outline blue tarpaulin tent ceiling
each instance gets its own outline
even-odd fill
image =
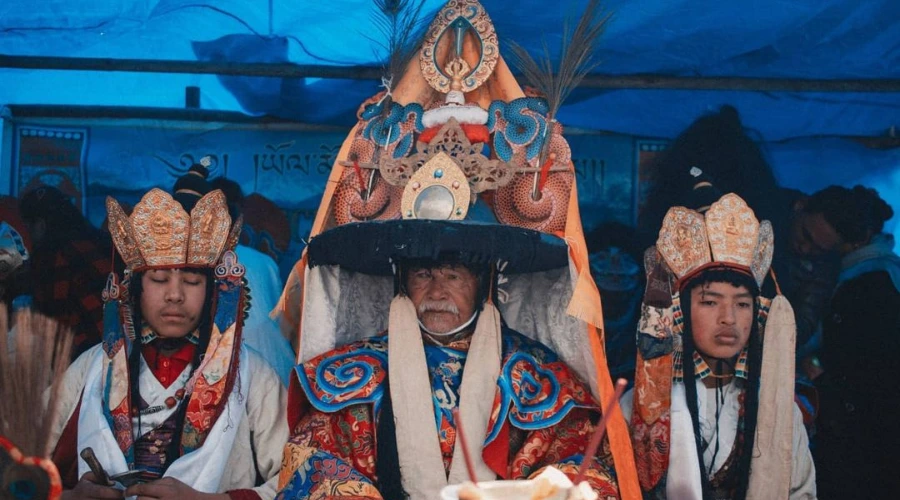
[[[779,1],[725,2],[710,0],[608,0],[604,5],[614,15],[600,44],[598,74],[809,79],[900,79],[900,3],[890,0]],[[373,27],[374,3],[366,0],[297,1],[197,0],[144,1],[88,0],[76,2],[6,0],[0,8],[0,55],[277,63],[325,66],[379,66],[384,52],[371,38],[378,37]],[[664,91],[586,89],[571,98],[562,118],[572,126],[654,137],[673,137],[701,111],[729,102],[737,106],[747,124],[769,141],[815,135],[881,135],[898,121],[898,93],[832,93]],[[273,113],[311,123],[351,125],[359,97],[372,95],[378,83],[372,80],[258,79],[241,84],[207,75],[41,71],[8,69],[0,71],[0,102],[15,104],[59,104],[182,107],[185,86],[200,86],[203,109],[232,110],[252,114]],[[543,40],[558,42],[565,16],[579,11],[585,1],[485,1],[502,41],[513,40],[537,54]],[[444,2],[430,0],[425,3],[433,11]]]
[[[333,139],[306,141],[314,148],[328,148],[354,123],[357,104],[379,90],[376,76],[384,55],[373,27],[374,3],[367,0],[152,0],[134,1],[112,0],[6,0],[0,3],[0,107],[5,105],[0,187],[16,193],[17,141],[13,128],[30,124],[84,126],[92,147],[83,146],[88,192],[106,182],[105,169],[149,167],[138,158],[122,163],[123,145],[115,166],[90,160],[98,137],[111,134],[111,140],[135,141],[135,135],[100,132],[95,128],[172,126],[193,137],[234,126],[234,122],[297,137],[331,132]],[[564,105],[559,118],[570,130],[626,137],[635,151],[641,138],[671,139],[701,115],[728,104],[737,108],[746,127],[755,133],[782,183],[810,191],[831,183],[869,182],[900,209],[900,148],[891,133],[900,122],[900,2],[893,0],[755,0],[743,3],[708,0],[607,0],[603,5],[612,16],[597,52],[601,63]],[[539,1],[483,0],[500,36],[502,52],[512,40],[539,54],[545,40],[555,54],[566,17],[579,14],[587,0]],[[186,87],[198,87],[200,109],[234,114],[184,114]],[[233,154],[227,174],[259,187],[259,177],[243,171],[261,166],[235,162]],[[271,196],[280,206],[308,211],[315,205],[281,192]],[[122,182],[165,184],[170,178],[129,172]],[[443,5],[442,0],[425,0],[426,17]],[[281,118],[283,122],[236,120],[236,116]],[[139,191],[150,186],[136,185],[108,190]],[[596,141],[582,139],[577,147],[597,148]],[[196,144],[185,139],[178,144],[190,150]],[[133,153],[153,158],[152,150]],[[302,194],[315,199],[316,190]],[[97,115],[114,117],[97,122]]]

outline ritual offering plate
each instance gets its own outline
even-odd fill
[[[597,500],[597,495],[584,481],[576,488],[565,474],[551,466],[534,479],[530,480],[484,481],[476,485],[468,482],[458,485],[451,485],[444,488],[441,492],[441,500]]]

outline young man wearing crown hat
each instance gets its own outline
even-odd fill
[[[104,343],[86,352],[69,367],[64,380],[58,422],[51,438],[57,442],[53,458],[60,470],[68,498],[121,498],[125,496],[178,500],[204,498],[273,499],[282,448],[288,434],[284,418],[286,392],[271,367],[242,344],[242,325],[247,299],[243,280],[244,270],[232,250],[241,224],[232,225],[223,193],[217,190],[209,193],[200,165],[176,183],[176,197],[156,188],[147,192],[128,217],[113,198],[107,200],[110,232],[119,254],[126,264],[125,281],[112,274],[104,291]],[[78,455],[91,447],[100,465],[114,481],[124,473],[124,492],[106,485],[93,466]]]
[[[752,211],[740,197],[727,193],[702,213],[679,206],[668,211],[656,245],[644,254],[648,280],[638,332],[638,356],[634,389],[623,397],[622,408],[631,421],[639,477],[645,498],[711,499],[740,498],[767,499],[783,498],[804,499],[816,497],[814,468],[800,412],[793,400],[795,324],[789,302],[780,294],[772,301],[760,295],[760,287],[769,274],[773,251],[772,225],[767,221],[758,222]]]

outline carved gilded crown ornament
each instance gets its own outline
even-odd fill
[[[460,220],[465,219],[471,200],[471,191],[465,175],[449,155],[440,152],[414,173],[405,189],[401,204],[403,219]]]
[[[483,154],[484,143],[473,143],[455,118],[450,118],[427,143],[418,141],[416,154],[398,159],[390,159],[383,162],[381,168],[382,175],[391,185],[405,187],[411,176],[431,159],[443,154],[449,157],[463,172],[474,193],[479,193],[495,189],[506,185],[511,179],[513,172],[505,163],[498,159],[491,159]]]
[[[219,190],[212,191],[200,199],[189,214],[171,195],[159,189],[154,188],[144,195],[140,202],[136,204],[131,215],[127,215],[115,199],[107,197],[107,207],[111,236],[129,271],[139,271],[152,268],[177,268],[188,267],[211,268],[216,266],[223,252],[234,245],[240,232],[240,220],[232,226],[224,194]]]
[[[501,223],[549,233],[564,232],[573,182],[572,154],[560,124],[548,118],[549,108],[545,99],[523,93],[500,54],[498,36],[484,7],[477,0],[449,0],[430,24],[418,53],[418,60],[408,65],[405,74],[392,76],[401,83],[364,102],[358,112],[359,120],[348,149],[338,163],[343,169],[334,193],[330,219],[336,225],[358,222],[407,218],[409,208],[400,199],[408,196],[404,191],[415,174],[437,156],[444,155],[461,171],[472,193],[490,198],[496,218]]]
[[[485,9],[479,2],[470,0],[451,0],[443,7],[429,27],[421,50],[420,63],[421,72],[430,86],[441,93],[448,93],[452,90],[464,92],[470,92],[483,85],[494,71],[500,56],[498,38],[492,22]],[[481,45],[481,57],[471,66],[464,58],[463,46],[466,42],[466,32],[472,33],[476,42]],[[450,31],[454,34],[455,54],[445,66],[440,63],[441,43]]]
[[[666,213],[656,247],[668,266],[682,284],[703,270],[711,267],[722,266],[746,272],[761,286],[771,265],[774,248],[773,230],[769,221],[759,222],[744,200],[730,192],[713,203],[705,215],[683,207],[673,207]]]

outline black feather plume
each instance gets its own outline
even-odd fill
[[[603,11],[600,0],[589,0],[587,7],[581,16],[574,30],[570,30],[570,21],[566,20],[563,27],[563,35],[558,68],[555,68],[546,39],[543,44],[543,56],[536,59],[523,47],[514,42],[510,44],[512,64],[519,69],[529,83],[545,95],[549,106],[549,119],[555,117],[562,103],[587,74],[600,63],[594,55],[597,43],[611,16]]]

